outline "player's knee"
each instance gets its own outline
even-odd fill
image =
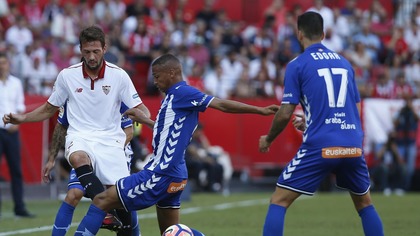
[[[77,168],[84,165],[90,165],[90,160],[86,153],[81,151],[77,151],[73,153],[72,153],[70,157],[69,158],[70,163],[73,168]]]
[[[79,202],[83,196],[83,191],[82,191],[79,189],[73,188],[75,189],[70,189],[67,193],[65,198],[64,201],[69,204],[75,207]]]

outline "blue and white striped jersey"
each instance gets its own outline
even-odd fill
[[[192,135],[198,124],[199,112],[204,112],[214,97],[203,93],[197,89],[188,85],[184,80],[169,88],[163,100],[158,114],[156,118],[153,133],[153,155],[149,162],[146,164],[145,169],[164,175],[182,178],[188,178],[187,169],[185,163],[185,152],[191,140]]]

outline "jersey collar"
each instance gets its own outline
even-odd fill
[[[183,86],[187,84],[186,81],[181,81],[173,85],[168,89],[167,93],[169,93],[176,89],[177,89],[181,86]]]
[[[317,43],[313,44],[308,47],[307,47],[305,51],[307,50],[311,50],[315,48],[321,48],[325,49],[325,46],[321,43]]]
[[[99,71],[98,76],[96,79],[90,78],[90,77],[87,73],[85,69],[85,62],[82,62],[83,67],[82,65],[83,76],[86,80],[87,79],[89,78],[94,80],[99,79],[103,79],[104,77],[106,62],[104,59],[103,62],[102,66]]]

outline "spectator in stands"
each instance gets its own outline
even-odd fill
[[[128,44],[129,46],[128,51],[130,55],[133,59],[134,64],[136,60],[140,60],[144,58],[149,58],[149,53],[154,44],[152,36],[148,30],[148,28],[146,22],[144,18],[138,18],[137,27],[135,31],[129,36],[128,40]]]
[[[406,172],[405,162],[398,149],[396,141],[395,133],[391,132],[386,143],[380,146],[378,150],[376,150],[375,155],[375,161],[374,166],[372,169],[372,174],[375,190],[383,191],[384,195],[389,196],[392,192],[392,190],[395,190],[395,194],[400,195],[404,195],[404,184]]]
[[[43,87],[43,82],[45,79],[45,66],[44,61],[37,57],[38,58],[34,58],[32,66],[30,72],[29,70],[28,85],[28,91],[26,91],[30,94],[37,95],[42,95]]]
[[[80,3],[76,5],[76,15],[80,16],[79,17],[79,23],[78,28],[83,28],[88,25],[93,25],[95,22],[95,18],[94,13],[88,0],[81,0],[78,2]],[[113,24],[114,26],[116,25],[121,26],[118,24]]]
[[[168,1],[166,0],[154,0],[152,1],[152,5],[150,8],[150,16],[154,21],[157,20],[160,22],[161,26],[160,27],[165,30],[163,31],[168,31],[170,32],[174,30],[174,25],[171,13],[170,13],[167,4],[168,6]]]
[[[409,49],[407,43],[404,39],[403,34],[403,28],[401,27],[394,27],[392,30],[392,35],[389,36],[384,38],[383,42],[385,46],[386,51],[385,64],[391,65],[398,68],[404,64],[406,64],[409,56]]]
[[[185,79],[189,85],[194,87],[203,92],[205,92],[205,88],[203,78],[204,68],[197,64],[195,64],[192,69],[192,73],[187,77],[185,77]]]
[[[205,74],[204,79],[204,85],[206,93],[207,93],[211,95],[222,99],[226,99],[230,97],[231,93],[231,92],[227,83],[227,81],[223,80],[223,69],[220,64],[219,62],[209,69],[209,71]]]
[[[390,75],[389,68],[384,68],[383,70],[379,72],[378,76],[379,77],[374,79],[373,85],[371,93],[371,97],[378,98],[382,98],[389,99],[394,98],[395,86],[394,82],[391,78]]]
[[[5,35],[5,39],[8,44],[13,44],[16,49],[18,54],[23,53],[24,53],[25,49],[25,47],[32,44],[33,42],[33,34],[31,30],[27,27],[27,22],[24,16],[17,16],[16,19],[16,23],[6,30]]]
[[[402,159],[406,166],[407,173],[402,188],[410,190],[411,185],[411,181],[415,170],[417,155],[417,148],[416,144],[417,132],[418,128],[419,116],[418,112],[414,109],[412,96],[410,94],[406,94],[404,97],[405,104],[398,112],[394,119],[395,133],[395,141],[397,145],[399,153]]]
[[[133,3],[127,5],[126,10],[126,17],[135,16],[141,15],[148,16],[150,15],[150,8],[147,6],[146,1],[147,0],[135,0],[131,2]]]
[[[23,4],[23,14],[29,24],[29,28],[34,32],[39,34],[42,29],[43,25],[42,16],[42,10],[38,0],[30,0],[25,4]]]
[[[314,5],[308,9],[306,10],[309,11],[313,11],[319,13],[323,17],[324,21],[324,30],[329,28],[333,27],[334,23],[334,14],[331,8],[327,6],[324,4],[324,0],[314,0]]]
[[[194,59],[195,63],[203,67],[203,68],[207,66],[210,61],[210,50],[205,44],[205,40],[203,36],[201,36],[197,35],[194,40],[194,41],[193,45],[189,47],[188,51],[188,55]]]
[[[21,163],[21,153],[19,129],[19,125],[5,124],[1,120],[0,125],[0,158],[4,155],[8,165],[11,178],[11,188],[14,205],[14,214],[19,217],[33,218],[35,216],[27,211],[23,198],[24,194],[23,185],[23,177]],[[0,114],[19,113],[23,113],[25,110],[23,85],[19,79],[9,74],[9,62],[6,53],[0,53]]]
[[[256,35],[253,36],[249,41],[249,56],[251,60],[257,57],[261,54],[262,51],[267,50],[265,51],[270,51],[274,49],[275,41],[275,37],[274,32],[272,28],[269,24],[265,24],[259,29],[257,31]]]
[[[326,28],[325,31],[325,35],[323,40],[322,41],[323,44],[329,49],[334,51],[341,54],[344,48],[344,43],[342,38],[337,34],[333,28]]]
[[[19,78],[20,78],[23,83],[26,92],[28,88],[28,80],[33,66],[33,62],[31,57],[32,51],[32,45],[27,45],[24,52],[22,53],[18,53],[14,51],[14,47],[9,50],[11,54],[10,61],[10,73],[15,76]]]
[[[249,71],[248,75],[252,85],[256,92],[256,95],[262,97],[270,97],[274,96],[274,82],[276,78],[277,74],[277,70],[275,65],[269,57],[269,52],[265,50],[261,51],[261,56],[249,62]]]
[[[226,176],[226,181],[230,181],[233,171],[228,154],[224,152],[221,147],[216,153],[215,148],[211,146],[207,137],[203,131],[203,125],[199,124],[192,137],[192,139],[186,151],[186,162],[189,173],[189,177],[195,181],[200,190],[203,190],[213,192],[217,192],[222,191],[225,167],[228,173]],[[223,164],[219,163],[223,161]]]
[[[285,41],[283,40],[289,39],[293,37],[296,37],[296,33],[295,20],[294,15],[290,12],[286,14],[284,24],[280,25],[277,31],[277,40],[279,44],[283,43]]]
[[[230,47],[239,52],[240,51],[244,48],[245,43],[243,38],[241,34],[241,30],[242,24],[239,22],[231,22],[231,24],[224,30],[223,35],[222,44],[226,45]]]
[[[379,37],[375,34],[371,33],[370,26],[370,22],[366,21],[365,21],[361,23],[362,27],[361,31],[355,35],[353,37],[353,41],[356,42],[360,42],[364,44],[367,52],[368,52],[373,61],[373,63],[377,63],[379,62],[378,55],[382,45],[381,46],[381,41]]]
[[[395,77],[394,94],[394,98],[397,99],[402,99],[408,96],[411,97],[413,96],[413,90],[410,84],[406,82],[406,77],[404,73],[405,72],[399,71]]]
[[[227,86],[227,90],[229,94],[231,94],[237,82],[242,74],[243,70],[243,65],[241,61],[239,60],[238,53],[232,49],[228,53],[220,62],[220,66],[221,66],[223,72],[222,77],[223,83]]]
[[[59,42],[66,42],[72,44],[78,44],[78,37],[77,33],[80,30],[77,28],[79,20],[78,16],[76,14],[76,9],[73,3],[69,2],[66,2],[63,7],[63,12],[55,15],[51,23],[51,35]]]
[[[409,24],[409,27],[404,27],[403,30],[404,30],[403,34],[404,40],[407,44],[408,46],[410,55],[412,55],[415,53],[420,51],[420,26],[418,25],[414,22],[413,22]]]
[[[52,53],[49,49],[46,54],[45,67],[44,66],[45,73],[44,77],[42,95],[45,96],[50,96],[52,92],[55,80],[57,76],[59,71],[57,66],[53,60]]]
[[[49,27],[54,20],[55,17],[63,13],[63,9],[61,5],[60,0],[49,0],[44,7],[43,12],[43,21],[46,27],[49,28]]]
[[[197,12],[195,17],[197,21],[198,20],[203,20],[205,23],[207,31],[208,29],[209,31],[212,27],[213,22],[216,20],[216,12],[213,7],[214,3],[214,0],[204,0],[204,4],[202,8]]]
[[[420,57],[417,53],[412,56],[410,61],[408,64],[404,66],[404,74],[405,72],[407,82],[410,84],[414,91],[414,96],[416,97],[420,97]]]
[[[348,50],[345,54],[346,58],[352,63],[355,73],[355,77],[358,88],[360,93],[362,97],[366,97],[368,94],[368,86],[370,74],[370,71],[372,67],[372,59],[370,55],[366,52],[365,45],[361,42],[355,42],[354,48]]]

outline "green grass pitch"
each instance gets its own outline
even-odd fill
[[[256,236],[261,235],[262,228],[269,199],[271,192],[261,193],[236,193],[229,196],[224,196],[216,194],[193,194],[191,201],[182,204],[181,222],[197,229],[209,236]],[[354,209],[348,193],[320,193],[312,197],[302,197],[288,209],[285,225],[285,236],[301,235],[322,236],[348,236],[363,235],[360,219]],[[412,193],[401,197],[392,195],[388,197],[378,194],[373,194],[373,200],[376,208],[382,218],[386,235],[420,235],[420,193]],[[61,202],[57,200],[39,200],[35,201],[28,201],[28,208],[38,216],[33,219],[15,218],[12,212],[13,207],[10,201],[2,202],[2,215],[0,219],[0,236],[19,235],[46,236],[51,234],[51,227],[57,210]],[[159,236],[154,207],[138,212],[142,236]],[[67,235],[72,235],[87,209],[89,202],[82,202],[76,210],[72,226]],[[101,229],[97,235],[116,235],[109,231]]]

